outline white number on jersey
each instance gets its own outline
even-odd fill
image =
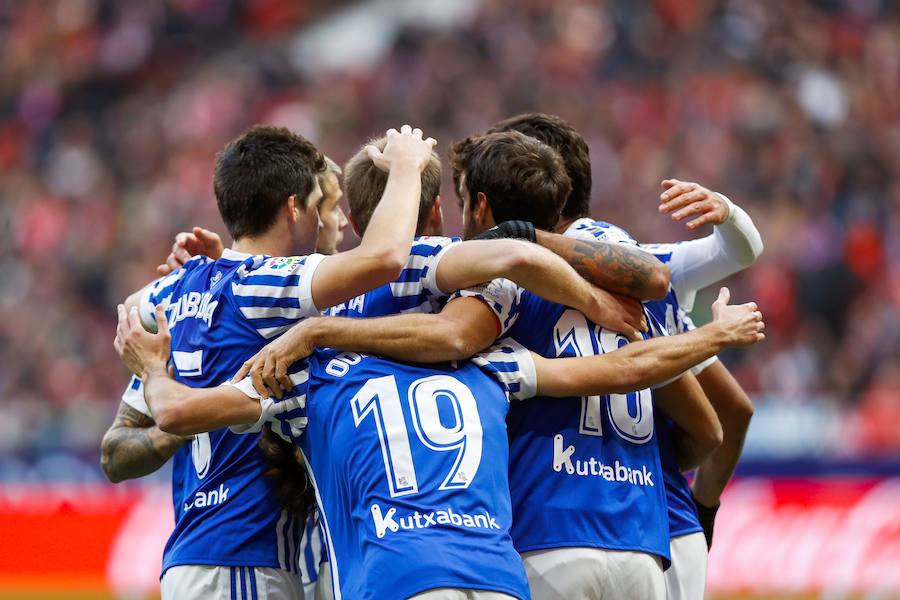
[[[652,437],[654,425],[652,407],[652,395],[649,388],[627,394],[611,394],[607,396],[592,396],[582,397],[582,406],[578,432],[585,435],[603,436],[602,417],[604,398],[610,422],[616,432],[623,438],[631,442],[640,444],[648,442]],[[554,328],[554,340],[557,357],[561,356],[565,350],[570,348],[578,356],[583,357],[597,354],[592,341],[592,333],[587,320],[580,312],[569,309],[563,313]],[[615,351],[623,340],[627,343],[627,339],[620,335],[595,326],[601,354]],[[629,412],[629,398],[634,402],[635,414]]]
[[[409,388],[408,401],[415,431],[422,444],[431,450],[440,452],[457,451],[452,468],[438,489],[468,488],[477,473],[482,457],[483,430],[475,399],[470,389],[460,381],[448,375],[434,375],[416,380]],[[368,380],[351,400],[355,424],[358,428],[371,413],[378,433],[391,497],[397,497],[417,493],[419,486],[409,442],[408,430],[395,377],[391,375]],[[441,424],[438,402],[442,399],[450,402],[456,420],[452,428]]]

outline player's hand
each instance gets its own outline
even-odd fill
[[[659,212],[663,214],[671,214],[672,220],[679,221],[691,217],[687,224],[688,229],[694,230],[706,224],[719,225],[725,222],[730,216],[730,208],[727,202],[717,193],[696,183],[690,182],[685,182],[675,179],[667,179],[662,181],[661,185],[665,191],[661,193],[660,198]]]
[[[414,128],[404,124],[399,132],[395,129],[388,130],[386,134],[387,142],[383,151],[372,145],[366,146],[366,152],[369,157],[378,168],[384,171],[390,171],[392,167],[403,164],[413,166],[421,171],[430,159],[436,141],[432,138],[423,139],[422,129]]]
[[[729,305],[730,293],[727,287],[722,287],[718,297],[712,306],[713,322],[721,327],[725,336],[726,344],[730,346],[749,346],[765,339],[763,331],[765,327],[762,315],[755,302],[751,302],[739,305]]]
[[[141,321],[136,306],[127,312],[124,306],[120,303],[117,307],[118,315],[118,326],[114,346],[120,357],[131,372],[139,377],[143,377],[152,370],[159,369],[165,370],[170,351],[170,336],[165,311],[159,304],[156,308],[156,320],[158,328],[158,332],[154,334],[145,330]]]
[[[641,304],[638,300],[611,292],[592,286],[593,290],[594,305],[592,309],[585,314],[590,320],[606,329],[622,334],[634,341],[642,340],[641,332],[648,331],[647,321]]]
[[[307,335],[307,328],[304,324],[313,321],[309,319],[294,326],[280,337],[266,346],[245,362],[231,382],[238,382],[250,374],[255,390],[263,397],[274,397],[278,400],[282,398],[284,392],[290,391],[294,386],[287,371],[295,362],[312,354],[315,347]]]
[[[165,262],[157,267],[157,275],[164,276],[178,269],[193,256],[204,255],[218,261],[224,250],[224,246],[220,236],[214,232],[200,227],[194,227],[191,232],[182,232],[177,234],[170,253]]]

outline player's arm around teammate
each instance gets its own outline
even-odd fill
[[[686,225],[692,230],[711,223],[715,233],[700,239],[681,243],[649,246],[656,254],[668,255],[672,273],[672,284],[689,308],[698,289],[712,284],[753,264],[763,251],[761,235],[746,212],[727,198],[695,183],[669,179],[662,182],[659,211],[677,221],[690,220]],[[721,361],[713,360],[694,371],[697,378],[715,410],[723,428],[723,443],[697,470],[692,489],[708,546],[712,541],[713,523],[722,492],[733,474],[742,451],[744,441],[753,413],[753,406],[748,396]]]
[[[161,430],[150,415],[143,399],[143,390],[140,380],[133,377],[125,391],[114,421],[103,437],[101,443],[101,467],[108,480],[113,483],[145,476],[161,468],[189,438],[167,433]]]
[[[315,307],[328,307],[347,300],[396,278],[406,262],[416,227],[416,217],[421,185],[420,173],[430,155],[435,142],[433,138],[423,139],[421,130],[404,125],[399,132],[389,129],[384,150],[368,146],[367,151],[374,164],[389,173],[382,200],[374,212],[366,232],[357,248],[322,258],[312,275],[311,294]],[[319,218],[316,213],[322,194],[318,183],[305,200],[292,196],[285,199],[286,226],[297,228],[317,227]],[[247,237],[241,240],[241,250],[253,254],[256,247],[274,247],[272,240]],[[125,302],[126,307],[139,306],[149,286],[131,295]],[[145,325],[152,326],[147,320],[149,316],[145,314]],[[285,254],[290,254],[291,248],[287,248]]]

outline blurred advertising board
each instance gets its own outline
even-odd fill
[[[900,598],[900,478],[862,479],[855,478],[777,479],[741,478],[728,488],[716,526],[716,539],[710,559],[709,590],[712,597],[755,597]],[[0,491],[0,597],[95,597],[144,598],[158,595],[158,571],[165,541],[173,522],[171,501],[166,485],[125,488],[95,483],[87,486],[43,485],[6,485]]]

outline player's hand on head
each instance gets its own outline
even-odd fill
[[[430,157],[436,142],[433,138],[423,139],[422,129],[412,127],[404,124],[399,131],[393,128],[388,130],[386,134],[387,141],[383,151],[372,145],[366,146],[366,153],[377,167],[384,171],[390,171],[392,167],[402,164],[410,165],[422,170],[427,163]]]
[[[295,362],[312,354],[314,346],[307,335],[304,325],[305,321],[293,327],[280,337],[266,346],[244,363],[232,381],[237,382],[250,375],[254,388],[262,397],[274,397],[281,400],[283,393],[292,390],[293,384],[289,375],[289,369]]]
[[[595,308],[591,314],[585,315],[592,321],[606,329],[620,333],[635,341],[642,339],[641,333],[648,330],[646,319],[641,303],[635,299],[606,291],[600,288],[593,287]]]
[[[118,316],[118,324],[114,346],[120,357],[131,372],[140,377],[152,370],[160,368],[165,370],[170,350],[170,336],[165,312],[162,306],[157,306],[155,314],[158,328],[158,332],[154,334],[145,330],[141,321],[136,307],[127,312],[122,304],[117,306]]]
[[[717,193],[705,187],[693,182],[685,182],[675,179],[665,179],[661,184],[664,190],[660,196],[659,212],[663,214],[670,214],[673,220],[678,221],[690,219],[687,223],[687,227],[693,230],[707,224],[719,225],[725,222],[730,215],[730,209],[726,201]]]
[[[764,330],[765,326],[762,315],[755,301],[738,305],[729,305],[730,293],[728,287],[722,287],[717,299],[712,306],[713,322],[718,323],[726,333],[728,346],[749,346],[765,339]]]
[[[224,250],[224,245],[219,235],[212,231],[199,227],[194,227],[191,232],[181,232],[177,234],[170,253],[165,262],[157,267],[157,272],[161,277],[178,269],[193,256],[202,255],[216,260],[220,258]]]

